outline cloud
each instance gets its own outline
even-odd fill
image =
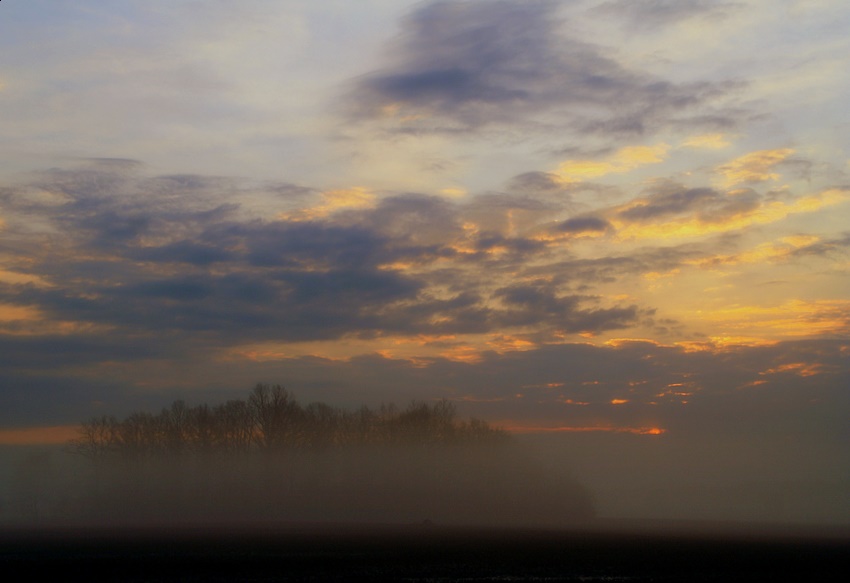
[[[724,177],[727,185],[731,186],[743,183],[755,183],[778,180],[780,175],[772,171],[774,167],[783,162],[794,153],[793,149],[785,148],[783,149],[765,150],[748,153],[717,168],[716,172]]]
[[[663,346],[650,341],[624,340],[597,347],[586,343],[548,344],[530,350],[480,353],[474,360],[427,356],[416,363],[374,355],[334,361],[314,358],[288,358],[256,364],[257,370],[268,376],[285,371],[296,394],[308,392],[324,399],[349,402],[353,393],[374,403],[395,399],[400,391],[453,400],[462,406],[474,403],[474,409],[489,418],[546,426],[660,427],[675,435],[745,434],[752,431],[773,435],[847,434],[843,412],[849,404],[844,387],[848,378],[845,341],[832,339],[781,342],[759,346],[715,346],[706,343],[698,350],[682,346]],[[629,401],[616,405],[613,401]]]
[[[651,238],[662,239],[697,237],[745,229],[752,226],[775,223],[795,214],[815,212],[825,207],[840,204],[848,199],[847,193],[841,188],[828,189],[819,193],[792,198],[788,201],[772,200],[751,189],[745,188],[732,189],[722,193],[709,188],[689,189],[670,181],[660,181],[647,191],[648,196],[637,199],[610,211],[608,215],[616,230],[616,236],[622,240]]]
[[[406,241],[409,245],[427,246],[434,249],[459,236],[462,230],[454,204],[442,197],[413,194],[384,196],[374,209],[352,214],[348,217],[365,228],[397,241]]]
[[[809,301],[793,299],[785,301],[777,305],[736,305],[718,308],[700,316],[704,322],[724,331],[726,338],[716,334],[717,341],[724,343],[758,343],[768,340],[797,338],[817,335],[846,337],[850,331],[849,300],[823,300]]]
[[[831,243],[823,242],[824,248],[820,250],[821,243],[816,243],[819,238],[815,236],[797,235],[796,236],[784,237],[778,242],[770,242],[762,243],[749,250],[733,254],[720,254],[694,260],[693,264],[708,268],[725,265],[737,265],[741,264],[785,261],[796,256],[810,254],[805,250],[812,249],[811,255],[818,255],[833,250]]]
[[[626,19],[632,27],[649,28],[661,25],[666,25],[693,18],[706,18],[719,19],[725,17],[730,11],[740,8],[742,4],[735,2],[724,2],[717,0],[610,0],[595,7],[593,11],[606,16],[612,16]]]
[[[93,399],[108,403],[107,412],[117,414],[142,407],[156,409],[172,396],[185,398],[189,386],[198,388],[192,399],[219,401],[244,396],[246,379],[282,379],[299,399],[327,401],[349,407],[414,398],[446,398],[484,418],[509,421],[515,425],[595,427],[660,427],[672,435],[744,434],[753,431],[768,435],[846,435],[848,369],[846,340],[834,339],[788,341],[758,346],[717,346],[707,343],[696,346],[664,346],[648,341],[623,340],[598,346],[582,343],[551,344],[520,351],[484,351],[472,360],[432,356],[413,361],[374,354],[334,360],[309,356],[272,358],[259,361],[233,356],[223,361],[151,360],[150,345],[142,346],[145,359],[125,369],[119,363],[133,364],[130,344],[111,350],[117,360],[93,377],[78,379],[66,368],[40,367],[34,356],[13,362],[20,355],[63,354],[65,367],[81,356],[83,364],[109,347],[87,343],[73,349],[74,338],[63,344],[33,340],[38,346],[3,341],[5,365],[0,380],[9,389],[0,394],[3,422],[19,423],[23,415],[34,423],[75,422],[90,415]],[[154,395],[138,391],[138,387],[161,387]],[[615,399],[629,403],[614,406]]]
[[[376,202],[376,196],[365,188],[356,187],[349,189],[332,190],[321,193],[323,201],[321,204],[304,209],[299,209],[295,211],[281,214],[281,218],[292,220],[312,220],[324,217],[344,210],[373,207]]]
[[[692,224],[707,233],[779,218],[847,199],[840,188],[808,197],[768,198],[751,189],[715,190],[662,179],[648,183],[633,201],[571,214],[573,193],[545,172],[520,175],[509,192],[472,193],[458,200],[424,194],[383,192],[339,189],[363,204],[307,187],[192,175],[148,176],[137,165],[111,161],[87,162],[79,167],[35,173],[28,182],[4,188],[0,202],[7,225],[0,247],[4,262],[0,280],[0,315],[8,378],[113,375],[115,386],[198,386],[206,381],[218,387],[238,373],[222,373],[223,362],[238,362],[239,376],[285,370],[305,384],[320,362],[347,387],[346,373],[367,378],[366,363],[406,378],[416,370],[432,381],[444,373],[470,379],[469,394],[477,399],[507,398],[525,384],[568,383],[550,399],[560,407],[574,407],[566,401],[594,403],[595,413],[632,427],[655,426],[641,416],[662,387],[685,381],[669,373],[644,396],[637,377],[607,386],[584,384],[603,380],[604,366],[582,375],[580,359],[608,355],[610,366],[632,367],[636,374],[653,367],[643,357],[671,354],[698,361],[694,344],[666,351],[654,343],[612,345],[607,352],[563,343],[580,335],[601,342],[616,335],[627,337],[649,330],[670,340],[716,338],[704,351],[714,354],[746,339],[746,327],[768,336],[846,334],[845,305],[826,301],[735,311],[715,310],[696,320],[708,330],[699,337],[634,294],[608,295],[613,283],[640,282],[640,277],[726,263],[773,261],[798,254],[823,255],[846,249],[846,236],[795,237],[739,253],[718,253],[719,239],[665,246],[604,248],[605,239],[620,242],[625,235]],[[520,362],[522,367],[495,385],[514,392],[492,394],[479,383],[490,378],[486,364],[504,371]],[[525,369],[537,364],[566,373],[567,367],[545,359],[568,358],[578,383]],[[657,154],[647,150],[619,150],[609,159],[647,161]],[[739,385],[759,381],[778,382],[782,374],[728,376]],[[346,202],[311,215],[309,204],[322,208],[334,199]],[[188,362],[196,379],[184,378],[179,364]],[[628,401],[611,413],[614,399]]]
[[[475,196],[459,208],[464,219],[465,237],[472,239],[491,239],[494,235],[504,238],[505,240],[526,238],[540,221],[548,219],[552,214],[557,213],[571,203],[563,194],[551,195],[545,192],[541,194],[527,193],[512,194],[502,193],[486,193]],[[527,244],[535,243],[526,239]]]
[[[712,133],[710,134],[704,134],[696,135],[686,139],[683,143],[683,146],[696,149],[722,149],[732,145],[726,135],[719,133]]]
[[[580,133],[613,136],[638,136],[673,122],[704,125],[699,108],[727,96],[736,84],[698,83],[679,85],[623,66],[594,45],[571,38],[562,32],[556,3],[547,1],[517,2],[498,1],[482,2],[441,1],[429,3],[416,10],[403,23],[403,34],[391,48],[391,63],[385,68],[359,78],[348,98],[352,117],[379,123],[395,132],[466,132],[490,126],[520,126],[527,130],[550,127],[569,128]],[[734,125],[737,117],[718,108],[711,123]]]
[[[591,286],[616,282],[628,277],[650,273],[665,273],[681,267],[707,255],[705,250],[693,245],[678,245],[666,247],[646,247],[619,254],[610,253],[599,257],[571,258],[537,266],[528,266],[522,273],[523,277],[544,279],[560,285],[571,284],[583,286]]]
[[[710,188],[687,188],[680,184],[670,181],[663,180],[657,182],[644,191],[646,195],[628,203],[615,214],[620,219],[630,222],[646,222],[673,216],[695,216],[700,220],[707,222],[717,222],[734,215],[750,211],[758,206],[759,198],[754,192],[750,191],[724,195]]]
[[[524,192],[528,192],[536,194],[558,194],[565,190],[562,182],[557,174],[549,172],[533,171],[516,176],[509,181],[508,185],[508,189],[512,191]]]
[[[647,164],[655,164],[663,162],[669,148],[668,144],[659,144],[655,146],[632,146],[621,148],[606,161],[584,160],[570,160],[562,163],[558,168],[557,175],[561,181],[572,182],[614,174],[625,173]]]
[[[301,213],[280,213],[272,219],[255,218],[254,213],[228,202],[231,194],[249,188],[237,180],[192,175],[144,176],[125,164],[97,163],[95,168],[58,169],[37,174],[32,183],[12,188],[3,206],[11,217],[37,216],[44,228],[33,232],[20,220],[4,250],[14,259],[6,271],[17,274],[0,284],[0,301],[14,315],[24,310],[31,317],[7,319],[5,326],[32,333],[61,327],[72,336],[107,330],[115,337],[160,334],[193,346],[227,346],[236,343],[271,341],[298,342],[384,334],[482,334],[508,327],[534,327],[565,332],[594,333],[633,326],[641,309],[568,293],[554,288],[526,287],[522,293],[541,293],[548,300],[537,306],[521,301],[519,288],[497,291],[492,274],[516,272],[529,258],[546,256],[548,243],[522,234],[530,232],[558,206],[527,194],[485,193],[460,202],[416,193],[361,197],[363,190],[341,190]],[[25,195],[33,187],[53,194],[55,201],[34,204]],[[562,227],[575,233],[600,228],[600,224],[575,220]],[[266,186],[267,204],[276,204],[282,192]],[[315,194],[297,189],[294,196],[303,201]],[[344,201],[329,209],[328,201]]]
[[[603,219],[592,216],[585,216],[583,217],[574,217],[559,224],[556,228],[556,230],[572,234],[576,234],[590,232],[604,232],[611,228],[610,223]]]
[[[821,256],[836,252],[846,251],[850,246],[850,233],[846,233],[842,236],[819,241],[817,237],[810,237],[806,238],[805,242],[801,241],[802,245],[795,245],[795,249],[791,253],[792,256]]]
[[[622,329],[632,327],[638,319],[639,309],[635,306],[600,309],[582,309],[578,306],[588,298],[574,295],[561,297],[550,285],[526,285],[518,284],[496,290],[494,297],[500,300],[505,309],[498,312],[495,316],[501,326],[528,326],[544,323],[558,331],[567,333],[586,332],[600,332],[605,330]]]
[[[208,243],[200,243],[189,240],[183,240],[164,245],[130,250],[128,257],[143,261],[187,263],[198,266],[204,266],[219,262],[223,262],[233,258],[233,253],[227,250]]]

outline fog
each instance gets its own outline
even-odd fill
[[[6,525],[51,524],[90,524],[112,526],[203,524],[239,526],[306,523],[488,525],[533,525],[562,526],[594,516],[592,498],[584,487],[569,476],[545,471],[525,444],[511,443],[502,445],[416,447],[408,446],[362,445],[326,451],[258,453],[239,455],[187,455],[130,460],[118,459],[94,460],[70,453],[66,448],[25,447],[7,448],[3,456],[4,484],[2,518]]]
[[[7,526],[70,525],[174,525],[411,524],[572,527],[613,524],[618,520],[778,525],[841,526],[850,524],[850,472],[847,461],[822,446],[816,451],[799,441],[781,448],[766,441],[735,442],[670,436],[588,433],[514,436],[507,444],[471,446],[359,446],[315,451],[218,455],[187,455],[136,460],[94,460],[73,453],[63,446],[8,446],[0,449],[0,524]]]
[[[91,524],[112,526],[159,525],[428,524],[482,526],[601,527],[615,520],[755,524],[850,525],[850,465],[840,441],[775,434],[710,433],[698,428],[653,435],[597,431],[512,435],[477,419],[460,420],[453,405],[444,401],[348,411],[317,402],[302,407],[283,387],[258,384],[247,398],[212,406],[178,401],[156,413],[138,411],[122,419],[106,415],[80,424],[78,438],[62,446],[13,446],[0,450],[0,520],[4,525]]]
[[[807,439],[801,436],[782,438],[775,435],[751,436],[691,433],[650,436],[621,433],[585,433],[520,435],[546,468],[569,468],[592,493],[598,519],[628,519],[638,521],[700,521],[708,523],[825,526],[850,525],[850,461],[846,457],[846,446],[823,439]]]

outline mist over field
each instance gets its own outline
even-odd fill
[[[568,435],[536,434],[519,437],[550,468],[568,468],[594,496],[598,519],[626,519],[640,521],[690,521],[693,527],[699,522],[732,528],[747,525],[847,526],[850,522],[850,465],[840,444],[829,447],[802,439],[789,440],[783,448],[776,448],[773,436],[745,439],[700,434],[645,436],[617,433],[575,433]]]
[[[592,500],[586,490],[575,481],[553,478],[525,459],[517,446],[505,452],[479,447],[425,451],[380,446],[354,448],[348,451],[282,455],[275,457],[260,455],[240,459],[216,457],[147,461],[142,464],[114,462],[96,466],[58,451],[19,453],[12,469],[11,486],[4,494],[3,523],[7,525],[91,524],[108,526],[171,525],[261,526],[314,523],[483,525],[496,526],[564,526],[593,516]]]
[[[540,526],[560,528],[618,528],[618,520],[653,528],[653,523],[687,522],[693,530],[702,522],[705,528],[738,530],[745,525],[827,527],[850,525],[850,469],[839,448],[813,456],[805,443],[790,446],[781,456],[762,443],[728,444],[703,440],[598,433],[518,435],[509,446],[448,447],[433,449],[380,446],[296,454],[149,460],[142,464],[114,461],[101,464],[68,452],[65,446],[0,446],[0,526],[92,524],[126,526],[145,524],[209,524],[259,527],[292,523],[413,524],[503,526]]]
[[[109,525],[170,524],[225,524],[250,525],[300,523],[522,525],[562,525],[594,517],[593,498],[575,479],[544,468],[526,446],[515,441],[505,432],[476,419],[462,420],[449,402],[413,403],[401,410],[393,405],[347,411],[316,402],[304,407],[282,387],[258,384],[245,400],[233,400],[212,407],[206,404],[191,406],[180,400],[157,413],[135,412],[122,419],[107,415],[81,423],[78,436],[59,451],[19,451],[10,469],[5,519],[12,522],[89,523]]]

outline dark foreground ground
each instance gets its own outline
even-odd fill
[[[801,529],[703,528],[698,532],[684,524],[670,530],[634,524],[592,525],[568,530],[446,527],[435,525],[353,527],[336,525],[239,529],[200,527],[119,529],[67,527],[8,529],[0,531],[0,566],[3,572],[25,574],[27,580],[144,581],[415,581],[740,581],[845,581],[850,571],[850,530],[817,531]]]

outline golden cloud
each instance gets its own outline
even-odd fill
[[[690,137],[681,144],[686,147],[698,149],[722,149],[727,147],[731,144],[723,134],[718,133],[706,134]]]
[[[787,258],[797,249],[817,242],[819,237],[811,235],[797,235],[780,239],[780,244],[770,242],[761,244],[751,250],[732,255],[718,255],[711,257],[685,261],[686,264],[693,265],[703,268],[719,265],[732,265],[769,262],[770,261],[780,261]]]
[[[850,300],[826,300],[808,301],[796,299],[772,306],[741,305],[697,313],[697,318],[723,332],[711,338],[711,344],[717,346],[740,344],[751,344],[750,340],[755,340],[757,344],[766,341],[789,338],[810,337],[835,333],[846,334],[850,329]]]
[[[669,145],[663,143],[653,146],[635,146],[625,147],[619,150],[607,161],[579,160],[569,160],[561,164],[555,173],[563,183],[573,183],[610,174],[619,174],[628,172],[641,166],[663,162],[669,149]]]
[[[447,187],[439,190],[439,193],[444,196],[451,198],[460,198],[464,197],[467,193],[466,189],[459,187]]]
[[[774,346],[780,341],[776,340],[770,340],[748,336],[715,335],[706,341],[685,341],[675,342],[673,345],[683,350],[686,353],[709,352],[715,352],[747,346],[747,347],[762,346]]]
[[[655,224],[628,223],[614,218],[611,222],[617,230],[617,240],[624,240],[654,238],[661,239],[683,238],[717,234],[752,226],[777,222],[793,214],[815,212],[825,207],[841,203],[850,199],[850,193],[840,189],[830,189],[820,193],[803,197],[790,202],[774,201],[762,204],[755,209],[744,211],[736,215],[731,215],[719,221],[711,222],[698,217],[686,217]]]
[[[723,176],[728,186],[744,183],[764,182],[778,179],[779,175],[771,170],[795,152],[792,148],[779,149],[755,151],[735,159],[717,168],[716,172]]]
[[[353,187],[346,189],[331,190],[322,193],[322,202],[316,206],[279,214],[278,218],[282,220],[297,221],[308,221],[326,217],[342,210],[366,209],[375,207],[377,196],[367,188],[359,187]]]

